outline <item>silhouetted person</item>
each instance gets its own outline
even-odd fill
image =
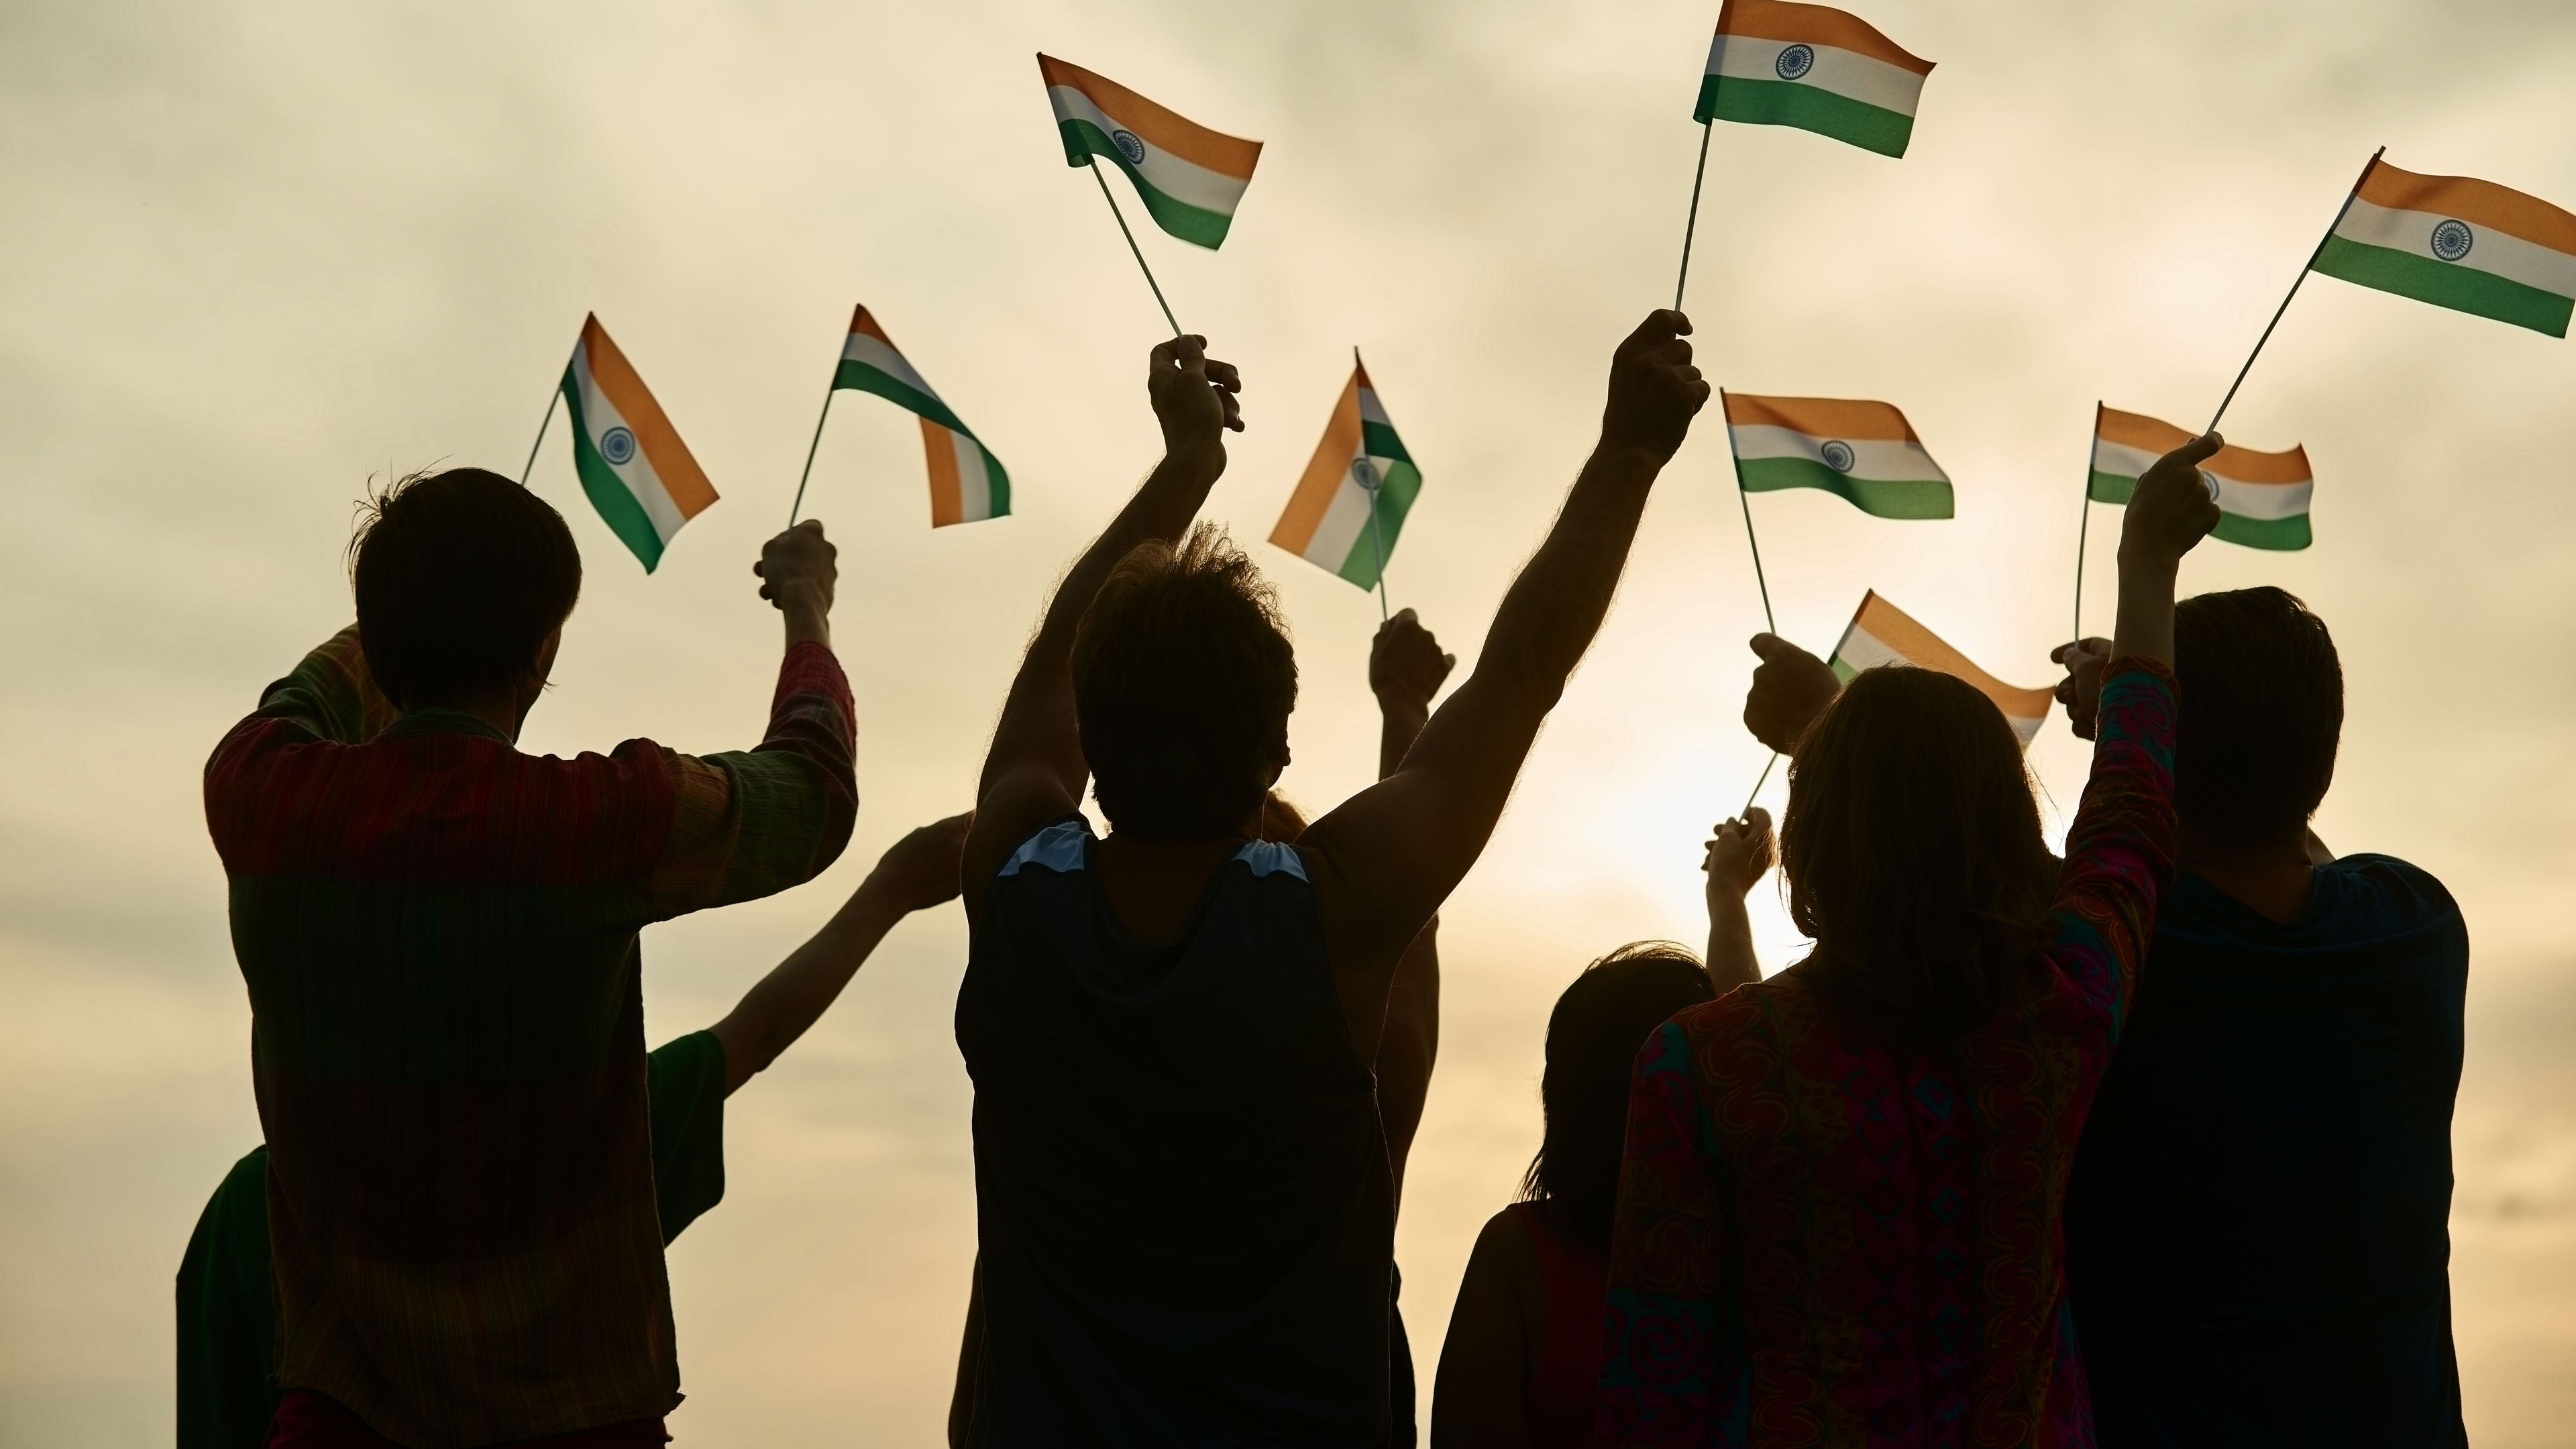
[[[891,847],[831,921],[763,978],[715,1026],[676,1038],[647,1055],[647,1079],[655,1200],[664,1245],[721,1200],[725,1189],[723,1130],[725,1100],[818,1020],[893,926],[906,915],[956,898],[959,857],[970,816],[962,814],[912,831]],[[255,1449],[266,1443],[280,1395],[275,1376],[276,1316],[270,1281],[272,1261],[266,1205],[268,1150],[262,1145],[236,1162],[203,1211],[183,1257],[177,1280],[178,1449]]]
[[[1440,976],[1437,917],[1425,925],[1402,957],[1393,976],[1375,1067],[1379,1114],[1384,1128],[1392,1189],[1399,1207],[1409,1150],[1420,1123],[1437,1054]],[[1408,608],[1384,623],[1373,641],[1368,680],[1380,706],[1380,779],[1395,772],[1428,721],[1430,703],[1456,663]],[[969,1445],[983,1342],[984,1312],[979,1273],[970,1298],[948,1424],[948,1442],[956,1449]],[[1404,1449],[1416,1442],[1415,1372],[1400,1306],[1389,1313],[1389,1402],[1392,1445]],[[1255,839],[1293,845],[1309,827],[1304,813],[1274,789],[1267,793]],[[1399,1279],[1390,1298],[1401,1298]]]
[[[514,741],[550,670],[581,579],[574,541],[556,512],[503,476],[460,469],[399,482],[375,500],[352,546],[358,622],[306,657],[217,748],[204,773],[209,827],[228,876],[233,940],[254,1013],[253,1070],[265,1139],[282,1398],[271,1442],[280,1446],[397,1444],[444,1449],[563,1435],[578,1443],[661,1443],[661,1418],[680,1398],[650,1145],[637,932],[647,923],[780,891],[822,871],[845,844],[855,812],[850,695],[828,643],[833,551],[810,521],[770,541],[757,568],[788,635],[765,736],[753,751],[693,758],[641,740],[569,760],[520,754]]]
[[[2219,517],[2196,472],[2214,436],[2161,459],[2142,479],[2123,526],[2118,641],[2103,692],[2102,737],[2062,871],[2052,871],[2017,737],[1990,699],[1958,678],[1908,667],[1865,671],[1823,711],[1800,742],[1778,844],[1794,919],[1816,944],[1805,961],[1673,1018],[1637,1057],[1610,1270],[1608,1348],[1596,1442],[1646,1445],[1781,1442],[1828,1446],[2089,1444],[2091,1424],[2067,1306],[2057,1213],[2086,1109],[2118,1037],[2172,862],[2173,585],[2180,558]]]
[[[1673,1014],[1714,996],[1703,964],[1676,944],[1642,941],[1622,947],[1587,967],[1561,995],[1548,1020],[1541,1091],[1545,1132],[1516,1202],[1491,1218],[1480,1233],[1464,1272],[1439,1362],[1432,1422],[1433,1449],[1573,1449],[1584,1442],[1597,1416],[1607,1269],[1632,1069],[1642,1044]]]
[[[2466,1444],[2449,1300],[2450,1124],[2460,1069],[2469,942],[2460,908],[2429,873],[2386,855],[2332,856],[2307,828],[2332,779],[2344,704],[2340,662],[2325,624],[2285,591],[2260,588],[2188,598],[2176,610],[2176,669],[2186,701],[2175,754],[2182,873],[2163,905],[2133,1017],[2086,1125],[2065,1213],[2069,1279],[2102,1445],[2213,1448],[2291,1444],[2439,1446]],[[2093,735],[2102,641],[2060,650],[2072,671],[2061,691],[2078,735]]]
[[[1600,445],[1576,481],[1553,530],[1504,599],[1472,676],[1438,709],[1396,772],[1315,822],[1294,847],[1255,840],[1265,795],[1286,764],[1296,665],[1265,584],[1219,532],[1190,524],[1222,467],[1238,379],[1186,337],[1156,348],[1149,384],[1167,451],[1127,508],[1066,576],[1013,685],[986,764],[964,872],[973,948],[958,1007],[958,1038],[973,1077],[984,1344],[971,1433],[974,1444],[1375,1444],[1387,1441],[1393,1203],[1388,1157],[1371,1078],[1399,960],[1483,848],[1543,719],[1604,615],[1652,483],[1706,397],[1676,313],[1656,313],[1618,348]],[[1087,779],[1112,830],[1096,839],[1076,812]]]

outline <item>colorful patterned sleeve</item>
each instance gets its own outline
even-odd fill
[[[754,750],[693,757],[666,750],[659,752],[674,794],[672,821],[650,885],[654,919],[762,897],[807,881],[828,868],[848,842],[857,806],[854,770],[854,709],[841,666],[828,648],[811,640],[791,647],[782,663],[766,737]]]
[[[2045,953],[2089,1019],[2106,1024],[2115,1043],[2127,1012],[2155,921],[2158,901],[2171,886],[2175,869],[2173,761],[2177,699],[2170,669],[2150,659],[2122,656],[2105,667],[2092,775],[2070,832],[2056,900],[2041,933]]]
[[[1721,1307],[1721,1272],[1725,1247],[1724,1185],[1709,1142],[1689,1035],[1680,1022],[1667,1022],[1649,1038],[1634,1068],[1608,1283],[1599,1417],[1588,1443],[1593,1446],[1711,1444],[1739,1415],[1732,1387],[1741,1353],[1728,1348],[1730,1317]]]
[[[364,743],[396,719],[399,713],[378,689],[369,670],[355,623],[311,651],[289,675],[268,685],[253,719],[282,719],[323,740],[346,744]]]

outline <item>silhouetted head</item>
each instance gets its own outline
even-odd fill
[[[2175,609],[2175,655],[2179,700],[2175,768],[2177,813],[2183,828],[2212,845],[2242,847],[2268,845],[2300,834],[2331,785],[2343,714],[2343,680],[2337,653],[2326,625],[2292,594],[2269,586],[2189,597]]]
[[[367,501],[349,551],[363,653],[380,689],[399,707],[416,708],[489,689],[514,688],[544,677],[549,643],[574,607],[582,580],[579,554],[565,522],[553,508],[509,478],[479,469],[461,468],[400,478]]]
[[[1851,1023],[1892,1041],[1918,1046],[1945,1040],[1997,1013],[2026,972],[2055,876],[2017,736],[1993,701],[1947,673],[1886,666],[1859,674],[1811,726],[1793,763],[1780,843],[1793,920],[1817,945],[1801,971]]]
[[[1560,997],[1549,1019],[1542,1093],[1545,1126],[1541,1147],[1523,1179],[1523,1200],[1548,1202],[1559,1225],[1606,1252],[1610,1241],[1627,1120],[1629,1088],[1635,1059],[1653,1030],[1677,1012],[1714,997],[1708,977],[1699,960],[1678,944],[1648,941],[1624,946],[1588,966]]]
[[[1177,546],[1156,540],[1139,546],[1116,565],[1077,626],[1071,661],[1079,735],[1100,808],[1114,830],[1148,838],[1195,839],[1234,836],[1254,828],[1267,791],[1288,762],[1287,721],[1297,694],[1297,667],[1269,584],[1219,528],[1200,523]]]

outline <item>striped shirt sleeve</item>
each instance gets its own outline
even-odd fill
[[[363,743],[397,719],[399,712],[376,685],[369,671],[357,626],[353,623],[307,654],[290,674],[267,686],[253,719],[284,719],[318,739],[343,744]]]
[[[2122,656],[2105,667],[2093,770],[2069,836],[2056,900],[2042,928],[2042,949],[2087,1016],[2107,1024],[2114,1042],[2124,1021],[2152,933],[2159,900],[2170,888],[2175,874],[2176,822],[2173,804],[2173,759],[2177,706],[2175,683],[2169,668],[2152,660]]]
[[[837,859],[853,828],[857,803],[854,769],[854,709],[842,669],[827,646],[808,640],[790,648],[781,666],[766,736],[753,750],[694,757],[663,749],[661,762],[674,790],[672,824],[650,880],[652,919],[665,919],[689,912],[767,896],[810,880]]]

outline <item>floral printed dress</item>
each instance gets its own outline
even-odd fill
[[[2060,1217],[2078,1135],[2130,1003],[2161,893],[2173,879],[2172,745],[2176,702],[2171,674],[2155,662],[2125,657],[2106,670],[2095,762],[2024,996],[1995,1020],[1922,1054],[1841,1037],[1798,968],[1679,1014],[1648,1040],[1636,1067],[1609,1283],[1599,1444],[1758,1446],[2090,1446],[2095,1439],[2066,1302]]]

